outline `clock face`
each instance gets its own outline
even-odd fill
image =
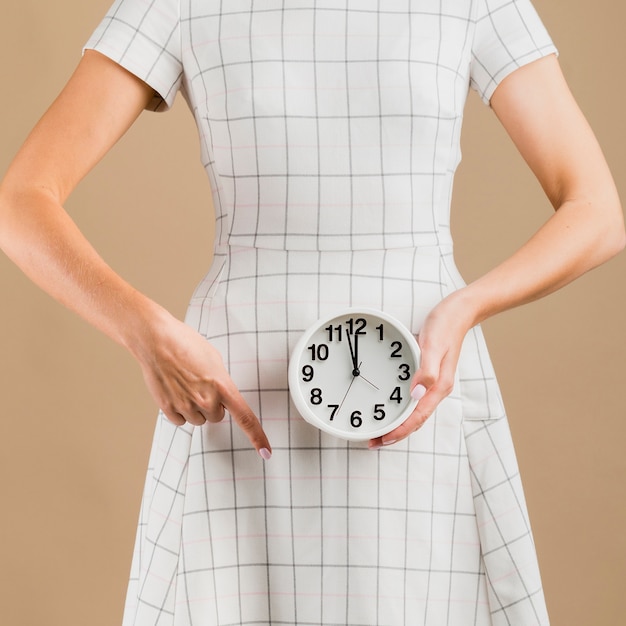
[[[365,309],[348,309],[331,317],[320,320],[304,333],[293,351],[289,366],[289,385],[292,398],[299,412],[307,421],[324,431],[341,438],[352,440],[365,440],[381,436],[397,427],[411,414],[417,403],[410,395],[410,383],[419,364],[420,354],[416,339],[401,323],[383,312]]]

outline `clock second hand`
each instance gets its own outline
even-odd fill
[[[343,405],[352,386],[356,377],[357,376],[354,376],[351,381],[349,386],[337,410],[338,414],[340,412]]]

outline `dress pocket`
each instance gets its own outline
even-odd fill
[[[457,368],[457,374],[459,393],[462,399],[462,412],[464,420],[491,420],[505,417],[505,409],[496,376],[481,327],[476,325],[468,333],[464,341]],[[442,251],[441,260],[441,272],[446,278],[449,293],[461,288],[466,284],[455,265],[451,249]]]
[[[499,419],[505,417],[505,409],[493,366],[487,348],[482,330],[478,325],[470,330],[464,342],[460,357],[457,371],[458,375],[460,392],[462,399],[462,411],[464,420],[486,420]]]

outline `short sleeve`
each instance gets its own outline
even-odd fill
[[[111,59],[145,82],[155,90],[155,96],[147,108],[154,111],[166,110],[172,105],[181,83],[183,73],[181,55],[179,7],[179,0],[116,0],[83,49],[95,50]]]
[[[478,93],[484,102],[488,104],[495,90],[502,80],[517,68],[550,54],[558,52],[530,0],[477,0],[478,6],[472,53],[471,72],[471,85]]]

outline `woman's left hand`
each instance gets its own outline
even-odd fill
[[[421,352],[421,364],[412,381],[412,396],[419,399],[418,405],[404,423],[387,434],[369,441],[369,449],[375,449],[395,443],[407,437],[420,428],[435,410],[441,401],[450,394],[453,388],[458,359],[466,333],[474,324],[468,312],[468,307],[464,305],[461,291],[452,294],[439,303],[429,314],[418,334],[417,339]]]
[[[535,300],[557,290],[584,273],[606,261],[625,247],[626,241],[622,208],[612,176],[595,137],[567,86],[555,56],[551,55],[520,67],[503,79],[490,100],[492,108],[542,186],[556,211],[532,237],[509,257],[478,279],[447,297],[431,311],[419,333],[418,341],[422,351],[422,363],[413,381],[414,394],[422,396],[416,409],[402,425],[383,437],[371,440],[370,447],[375,449],[403,439],[420,427],[452,389],[455,371],[464,337],[472,326],[498,313]]]

